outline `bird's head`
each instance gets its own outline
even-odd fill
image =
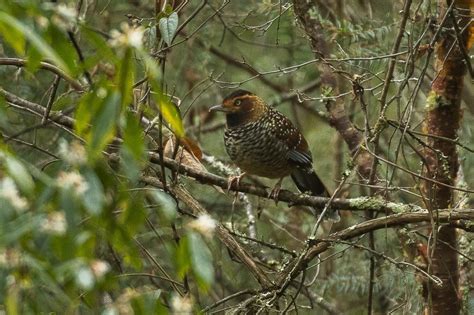
[[[258,120],[268,109],[268,105],[260,98],[251,92],[243,90],[237,90],[224,98],[222,104],[211,107],[209,111],[220,111],[226,113],[228,127],[233,127],[252,122]]]

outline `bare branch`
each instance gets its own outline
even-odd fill
[[[81,84],[71,77],[62,70],[56,66],[52,64],[45,62],[41,62],[39,66],[43,69],[50,71],[56,74],[62,78],[69,83],[71,87],[75,89],[76,91],[81,92],[85,89]],[[10,65],[19,67],[23,67],[27,65],[27,60],[18,58],[0,58],[0,65]]]
[[[325,240],[315,239],[309,241],[307,247],[296,261],[287,268],[287,272],[283,273],[281,278],[278,283],[279,289],[279,294],[282,294],[291,282],[294,279],[307,267],[308,263],[321,253],[329,249],[332,243],[338,240],[347,240],[367,233],[371,231],[393,227],[402,226],[407,224],[423,222],[430,222],[432,217],[430,213],[401,213],[370,220],[357,224],[338,232],[329,235]],[[437,212],[437,218],[440,223],[448,223],[455,222],[459,220],[474,220],[474,211],[470,210],[454,211],[445,210]]]

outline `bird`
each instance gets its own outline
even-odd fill
[[[210,108],[211,112],[223,112],[226,116],[226,128],[224,134],[224,140],[225,148],[232,161],[244,172],[240,175],[229,179],[229,188],[235,180],[237,186],[241,178],[246,174],[269,178],[278,180],[270,195],[277,200],[282,181],[285,177],[290,176],[300,192],[309,193],[314,196],[320,196],[329,197],[330,195],[324,184],[314,170],[312,165],[313,159],[308,143],[302,134],[287,117],[269,105],[261,98],[255,94],[246,90],[239,89],[226,96],[220,104]],[[331,208],[327,218],[335,222],[339,220],[339,213]],[[312,211],[317,214],[314,208]]]

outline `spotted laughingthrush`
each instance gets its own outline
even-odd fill
[[[211,111],[220,111],[225,113],[227,124],[224,136],[226,150],[232,160],[243,172],[236,180],[238,185],[240,179],[244,174],[248,174],[279,179],[271,194],[273,198],[277,199],[283,178],[290,175],[296,185],[301,192],[307,192],[315,196],[330,196],[323,183],[312,168],[312,156],[307,142],[301,133],[288,118],[265,103],[261,98],[250,92],[243,90],[237,90],[224,98],[222,104],[210,108]],[[330,210],[328,217],[333,220],[338,220],[339,216],[337,211]]]

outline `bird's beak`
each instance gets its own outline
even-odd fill
[[[221,105],[216,105],[209,108],[210,113],[211,112],[216,111],[227,112],[231,111],[229,109],[224,107]]]

